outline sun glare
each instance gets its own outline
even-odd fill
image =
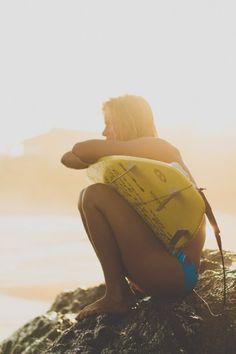
[[[18,143],[18,144],[10,146],[7,151],[10,156],[16,157],[20,156],[24,154],[24,147],[22,143]]]
[[[215,213],[216,219],[221,232],[221,236],[223,249],[228,250],[235,252],[236,252],[236,243],[234,235],[232,230],[235,230],[236,224],[236,220],[234,215],[225,214],[221,213]],[[215,237],[213,230],[208,221],[207,224],[206,229],[207,237],[205,245],[205,248],[214,249],[218,249],[217,243]]]

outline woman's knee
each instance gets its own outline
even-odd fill
[[[83,211],[83,199],[84,193],[86,189],[86,188],[82,190],[81,191],[79,196],[78,205],[78,209],[81,214]]]
[[[79,210],[84,210],[91,207],[92,205],[93,207],[97,204],[99,204],[99,200],[100,200],[105,197],[105,194],[109,187],[109,186],[106,185],[101,183],[97,183],[89,186],[81,192],[79,203]]]

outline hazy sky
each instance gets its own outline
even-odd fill
[[[91,131],[100,131],[103,127],[101,111],[101,103],[109,97],[130,93],[143,95],[152,105],[157,121],[157,125],[163,132],[173,127],[173,131],[178,128],[202,134],[206,136],[234,135],[236,128],[236,108],[235,104],[236,82],[236,40],[235,1],[223,0],[115,0],[63,0],[1,0],[0,5],[0,115],[1,119],[0,140],[0,149],[4,149],[7,145],[56,127],[61,127]]]

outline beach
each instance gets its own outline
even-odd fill
[[[0,340],[4,339],[29,320],[43,313],[49,309],[57,294],[64,290],[73,289],[80,287],[85,288],[99,284],[103,281],[103,277],[101,267],[84,231],[80,218],[75,216],[55,215],[1,215],[0,220],[0,239],[1,243],[0,260],[0,303],[1,309]],[[216,214],[222,233],[223,245],[224,249],[236,252],[236,244],[233,238],[233,231],[236,227],[236,217],[229,215]],[[217,249],[213,233],[209,225],[207,225],[207,237],[205,248]]]

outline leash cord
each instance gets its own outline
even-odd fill
[[[219,314],[217,314],[213,313],[213,312],[210,307],[206,300],[201,296],[199,295],[195,289],[193,289],[193,291],[202,301],[206,306],[211,316],[216,317],[222,316],[224,314],[223,312]]]
[[[225,311],[225,308],[227,300],[227,291],[226,276],[226,272],[224,258],[220,233],[220,230],[217,223],[211,207],[204,193],[203,192],[204,188],[198,188],[198,190],[203,199],[205,203],[206,208],[205,212],[208,219],[212,227],[214,232],[221,257],[223,274],[223,282],[224,286],[223,293],[223,309],[222,313],[217,315],[223,315]],[[207,306],[211,314],[215,316],[210,309],[209,306],[203,298],[199,295],[195,292],[203,301]]]

